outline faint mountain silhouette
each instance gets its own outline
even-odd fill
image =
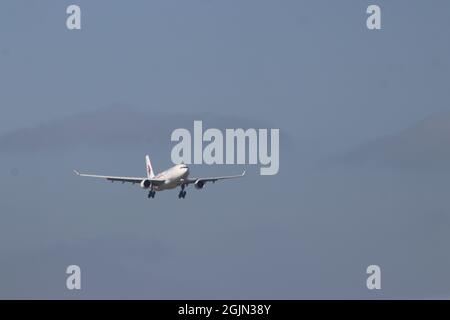
[[[367,166],[405,168],[416,169],[450,169],[450,112],[443,112],[432,116],[416,124],[397,133],[376,139],[360,145],[348,151],[333,157],[329,160],[333,163],[358,166]]]
[[[223,116],[208,114],[167,114],[151,111],[145,112],[131,108],[114,106],[100,109],[96,111],[75,115],[53,120],[33,127],[16,130],[0,136],[0,152],[16,152],[71,148],[80,146],[97,147],[113,147],[141,145],[150,143],[154,145],[168,144],[172,131],[177,128],[185,128],[193,132],[193,120],[203,120],[203,130],[213,127],[221,129],[230,128],[268,128],[268,126],[254,120],[238,116]]]

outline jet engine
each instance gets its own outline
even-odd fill
[[[198,189],[202,189],[204,187],[205,183],[205,182],[206,181],[198,180],[194,183],[195,188]]]
[[[146,179],[144,180],[140,183],[141,188],[146,189],[150,188],[151,184],[151,181]]]

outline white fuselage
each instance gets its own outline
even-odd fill
[[[182,184],[182,180],[187,178],[189,174],[189,168],[183,164],[179,164],[181,165],[176,165],[161,173],[155,176],[155,180],[156,179],[166,180],[164,184],[158,186],[154,186],[154,190],[159,191],[176,188]]]

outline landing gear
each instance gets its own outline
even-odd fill
[[[155,193],[157,193],[153,190],[151,190],[150,192],[149,190],[148,198],[154,198],[155,197]]]
[[[183,189],[185,189],[185,185],[183,183],[181,186],[181,191],[179,193],[178,197],[179,199],[183,198],[184,199],[186,195],[186,191]]]

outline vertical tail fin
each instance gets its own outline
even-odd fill
[[[146,159],[146,167],[147,175],[148,179],[153,179],[155,177],[155,173],[154,173],[152,165],[150,159],[150,158],[147,154]]]

